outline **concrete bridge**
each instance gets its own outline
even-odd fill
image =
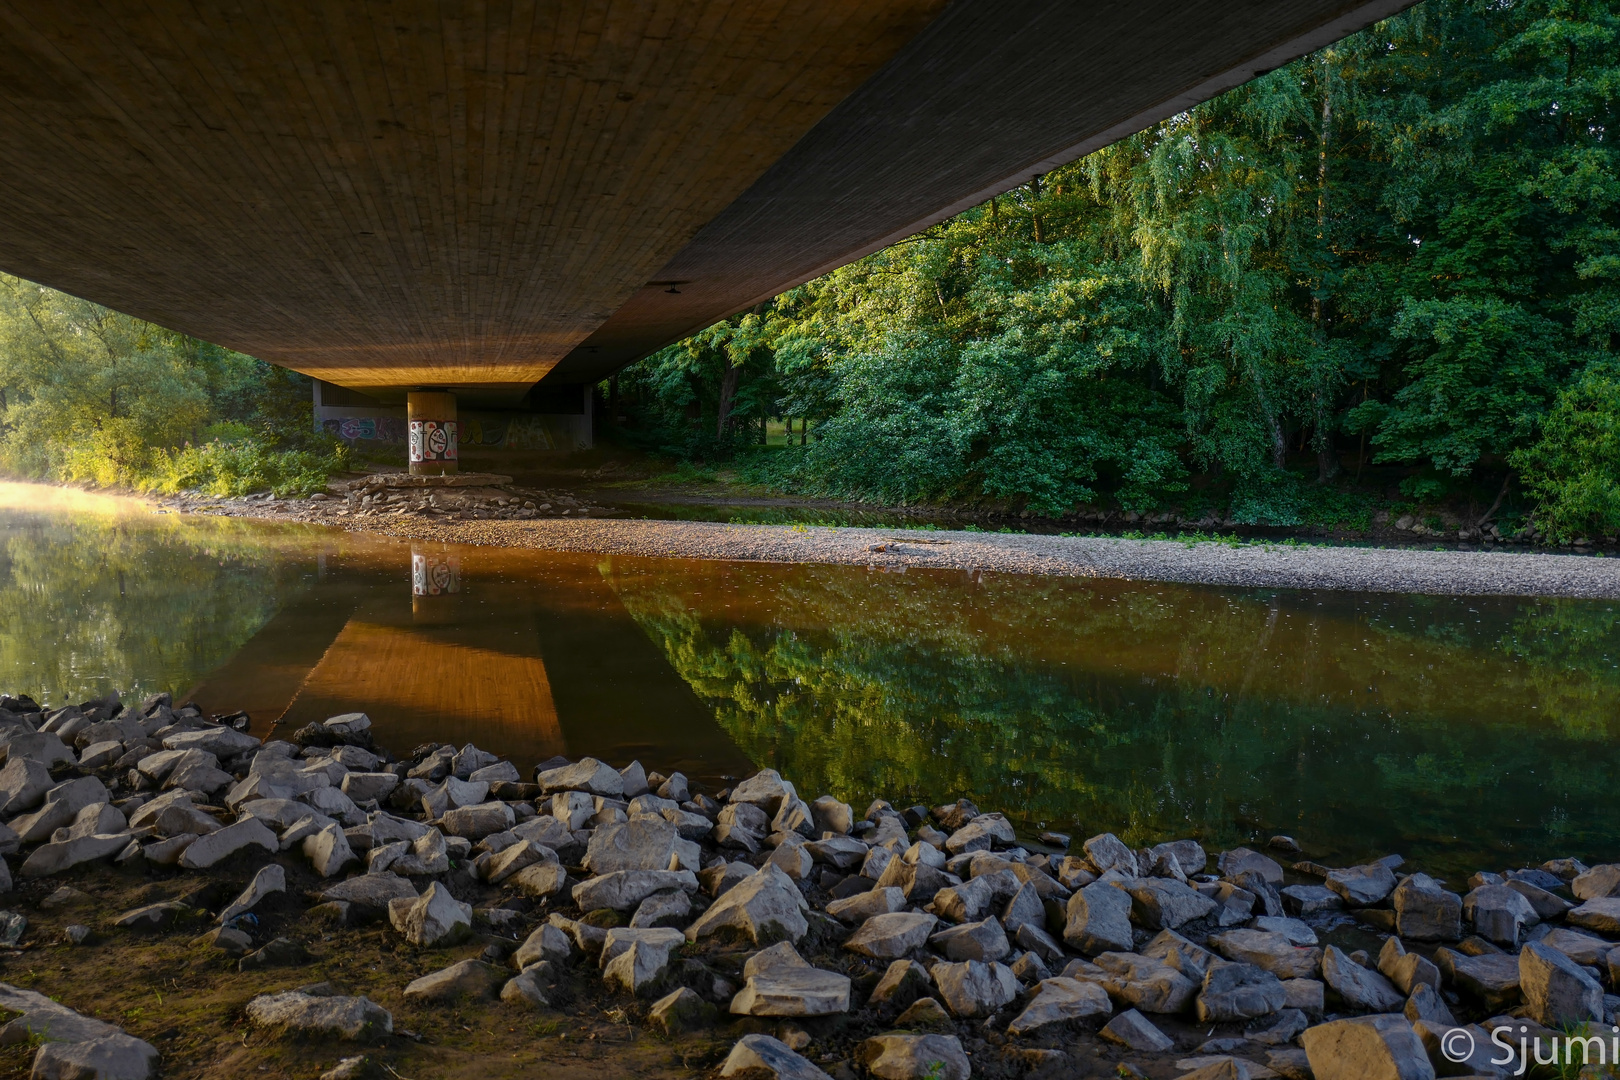
[[[544,408],[669,342],[912,233],[1395,12],[1410,0],[506,0],[394,0],[388,4],[253,0],[205,5],[171,0],[0,0],[0,268],[322,379],[336,395],[394,406],[412,394],[411,430],[431,471],[434,446],[455,445],[456,405]]]

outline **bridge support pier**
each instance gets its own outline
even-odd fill
[[[453,393],[434,390],[412,390],[407,396],[409,472],[414,475],[448,475],[458,472],[458,433],[456,397]]]

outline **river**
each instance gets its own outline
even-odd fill
[[[778,768],[808,796],[830,791],[861,808],[876,795],[900,805],[969,797],[1034,831],[1115,832],[1133,844],[1192,834],[1214,847],[1292,834],[1318,862],[1341,863],[1396,852],[1460,886],[1467,873],[1571,855],[1605,862],[1620,857],[1620,833],[1606,796],[1620,761],[1620,630],[1612,601],[1261,590],[942,571],[614,557],[406,542],[320,527],[166,513],[132,501],[11,483],[0,486],[0,688],[54,704],[168,690],[213,712],[248,711],[254,733],[280,735],[339,711],[367,711],[380,743],[401,754],[426,741],[474,743],[528,766],[558,753],[683,771],[715,788],[762,765]]]

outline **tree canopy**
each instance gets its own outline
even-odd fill
[[[1403,468],[1402,494],[1421,501],[1468,483],[1493,488],[1511,472],[1540,502],[1540,523],[1560,537],[1620,531],[1620,460],[1593,447],[1614,439],[1620,320],[1620,177],[1610,133],[1620,90],[1620,6],[1610,0],[1432,0],[662,351],[620,376],[620,390],[644,437],[694,454],[719,455],[756,441],[767,415],[813,420],[818,438],[773,462],[778,478],[832,492],[910,504],[978,497],[1011,501],[1048,515],[1105,500],[1133,510],[1171,504],[1215,482],[1234,520],[1292,524],[1303,490],[1368,464]]]

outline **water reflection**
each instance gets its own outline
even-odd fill
[[[1620,855],[1606,794],[1617,760],[1620,633],[1612,603],[1227,590],[1161,584],[1009,577],[926,570],[890,575],[861,569],[629,559],[406,543],[321,529],[163,515],[110,499],[45,504],[0,485],[0,688],[58,701],[168,689],[216,711],[247,709],[260,735],[358,708],[371,713],[383,744],[402,752],[423,741],[472,741],[528,765],[560,752],[678,769],[713,783],[772,764],[809,791],[925,802],[966,795],[1024,820],[1083,833],[1110,828],[1135,841],[1189,832],[1219,844],[1290,831],[1323,860],[1401,852],[1445,873],[1567,853],[1600,860]]]

